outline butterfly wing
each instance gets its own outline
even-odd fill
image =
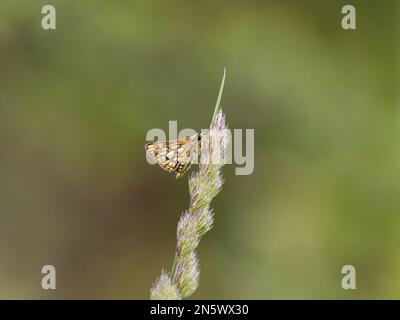
[[[189,169],[191,165],[192,155],[190,148],[192,137],[187,137],[186,139],[173,141],[167,141],[155,142],[146,144],[145,148],[149,153],[157,162],[161,168],[169,172],[176,172],[176,178],[182,177]]]

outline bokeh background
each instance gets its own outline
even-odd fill
[[[349,1],[63,1],[1,0],[0,5],[0,298],[74,299],[148,299],[150,287],[163,269],[170,270],[174,251],[176,226],[179,216],[188,206],[187,178],[175,181],[173,176],[146,162],[144,148],[146,132],[152,128],[168,129],[168,120],[178,120],[178,128],[206,128],[210,122],[224,66],[228,73],[222,104],[231,128],[255,128],[255,170],[251,176],[235,176],[233,164],[224,168],[225,186],[213,203],[216,213],[214,229],[203,238],[199,248],[201,271],[200,286],[192,298],[201,299],[319,299],[400,298],[400,190],[398,85],[395,80],[399,33],[396,29],[396,1],[350,1],[357,11],[357,31],[341,29],[341,8]],[[41,6],[51,3],[57,8],[57,31],[41,30]],[[57,290],[45,292],[41,287],[41,267],[46,264],[55,265],[57,272]],[[357,272],[357,289],[346,291],[341,288],[341,267],[347,264],[355,265]]]

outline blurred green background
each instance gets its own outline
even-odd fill
[[[224,66],[228,73],[222,103],[230,128],[255,128],[255,170],[251,176],[235,176],[233,164],[224,168],[225,186],[215,201],[215,228],[203,238],[199,248],[201,271],[200,287],[192,297],[197,299],[358,298],[400,298],[400,199],[400,174],[398,140],[399,113],[396,104],[395,60],[399,33],[396,29],[396,1],[350,1],[357,11],[357,30],[343,30],[341,9],[348,1],[64,1],[1,0],[0,10],[0,298],[148,299],[150,287],[164,268],[170,271],[175,245],[177,220],[188,205],[187,178],[179,180],[145,161],[144,145],[147,131],[152,128],[168,129],[168,120],[178,120],[178,128],[206,128],[210,122]],[[41,287],[41,267],[50,263],[57,268],[57,290],[45,292]],[[41,30],[41,7],[53,3],[57,11],[57,31]],[[347,264],[355,265],[357,272],[357,290],[341,289],[341,267]]]

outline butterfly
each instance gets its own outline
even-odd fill
[[[190,168],[194,160],[198,158],[199,154],[201,139],[201,134],[196,134],[192,136],[186,136],[185,139],[169,141],[159,141],[146,143],[145,148],[152,158],[159,164],[161,168],[169,172],[176,172],[176,179],[181,178]]]

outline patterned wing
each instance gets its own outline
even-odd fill
[[[194,137],[188,137],[183,140],[169,141],[155,142],[146,144],[145,148],[149,153],[157,162],[160,166],[160,167],[169,172],[176,172],[176,179],[182,177],[189,169],[191,165],[192,159],[191,142]],[[197,134],[196,139],[197,141]]]

